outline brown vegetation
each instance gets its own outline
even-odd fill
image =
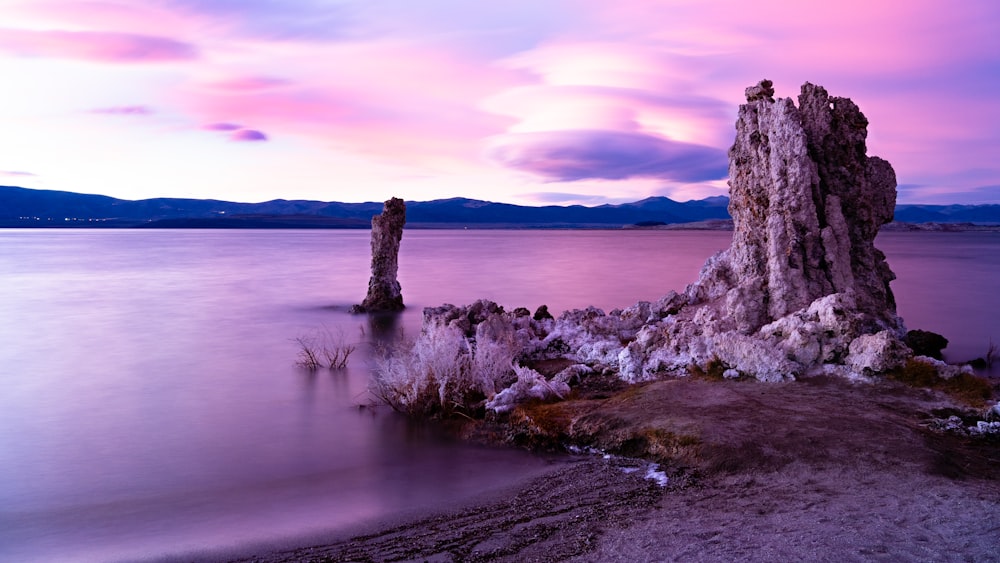
[[[342,370],[347,366],[349,358],[356,349],[355,345],[346,343],[342,334],[335,338],[327,328],[315,335],[298,337],[293,340],[299,347],[296,365],[312,372],[324,367],[332,370]]]
[[[694,364],[688,366],[689,375],[696,379],[714,381],[723,381],[725,378],[724,374],[728,367],[717,357],[713,356],[704,367]]]
[[[891,463],[891,459],[933,472],[956,438],[941,438],[925,425],[942,409],[963,409],[962,405],[982,405],[992,391],[987,380],[967,374],[943,381],[918,360],[894,376],[905,385],[889,381],[857,384],[835,378],[816,377],[788,383],[764,384],[754,381],[712,381],[707,377],[678,379],[635,385],[606,394],[578,395],[565,401],[550,403],[531,401],[516,407],[509,415],[492,417],[465,428],[468,437],[502,442],[538,450],[557,451],[571,445],[632,457],[640,457],[661,463],[672,478],[776,470],[795,462],[823,466]],[[965,457],[997,458],[996,444],[983,443],[962,452]],[[966,461],[962,463],[980,473],[991,464]],[[1000,468],[990,474],[1000,478]],[[979,447],[994,448],[985,454]]]
[[[902,367],[887,373],[888,378],[914,387],[938,389],[964,404],[975,407],[983,407],[993,396],[993,385],[986,379],[975,375],[963,373],[951,378],[946,379],[939,376],[936,367],[919,359],[909,358]]]

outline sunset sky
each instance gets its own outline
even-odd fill
[[[889,159],[898,174],[900,203],[1000,203],[1000,3],[995,0],[840,0],[836,2],[741,0],[117,0],[0,0],[0,184],[111,195],[119,198],[190,197],[254,202],[280,198],[337,201],[426,200],[459,196],[523,204],[619,203],[661,194],[681,201],[726,193],[726,155],[744,88],[765,77],[774,80],[777,96],[794,98],[805,80],[825,86],[832,95],[851,97],[869,118],[869,153]]]

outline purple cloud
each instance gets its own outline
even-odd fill
[[[37,174],[21,171],[0,171],[0,176],[21,177],[33,177],[37,176]]]
[[[260,131],[249,129],[241,129],[234,132],[230,135],[230,140],[238,142],[250,142],[267,141],[268,139],[267,135]]]
[[[319,41],[339,39],[352,32],[351,27],[357,23],[349,8],[324,0],[298,0],[291,2],[280,0],[167,0],[167,4],[226,22],[244,35],[268,40],[306,40]]]
[[[233,131],[237,130],[242,129],[242,126],[237,124],[231,123],[220,122],[218,123],[213,123],[207,124],[202,126],[202,129],[212,131]]]
[[[193,45],[165,37],[113,32],[0,29],[0,49],[20,56],[76,59],[118,63],[145,62],[158,62],[195,59],[199,53]]]
[[[491,158],[508,167],[530,172],[554,181],[571,181],[587,179],[621,179],[641,177],[690,182],[707,181],[725,178],[728,173],[728,159],[725,151],[718,148],[673,141],[650,135],[638,133],[597,130],[569,130],[560,131],[507,134],[502,139],[502,143],[490,152]]]
[[[117,106],[93,109],[89,113],[113,115],[149,115],[154,113],[152,109],[146,106],[136,105],[134,106]]]

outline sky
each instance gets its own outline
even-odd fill
[[[413,201],[460,197],[530,205],[622,203],[660,195],[682,201],[726,194],[726,156],[744,89],[765,77],[774,81],[777,97],[796,97],[804,81],[824,86],[832,95],[853,98],[869,119],[868,150],[890,161],[897,172],[899,203],[1000,203],[1000,3],[995,0],[840,0],[836,2],[753,0],[0,0],[0,184],[108,195],[121,198],[182,197],[250,202],[283,199],[361,202],[399,197]]]

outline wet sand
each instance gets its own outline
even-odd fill
[[[656,383],[607,399],[565,403],[566,433],[576,440],[608,447],[635,445],[629,435],[694,436],[669,452],[658,453],[672,479],[665,488],[646,478],[639,463],[582,454],[523,485],[442,512],[391,523],[344,538],[257,550],[255,555],[231,558],[235,561],[756,561],[795,560],[880,561],[1000,561],[1000,442],[935,433],[927,428],[928,418],[955,412],[956,404],[942,395],[891,383],[857,384],[834,380],[811,380],[782,384],[683,380]]]

